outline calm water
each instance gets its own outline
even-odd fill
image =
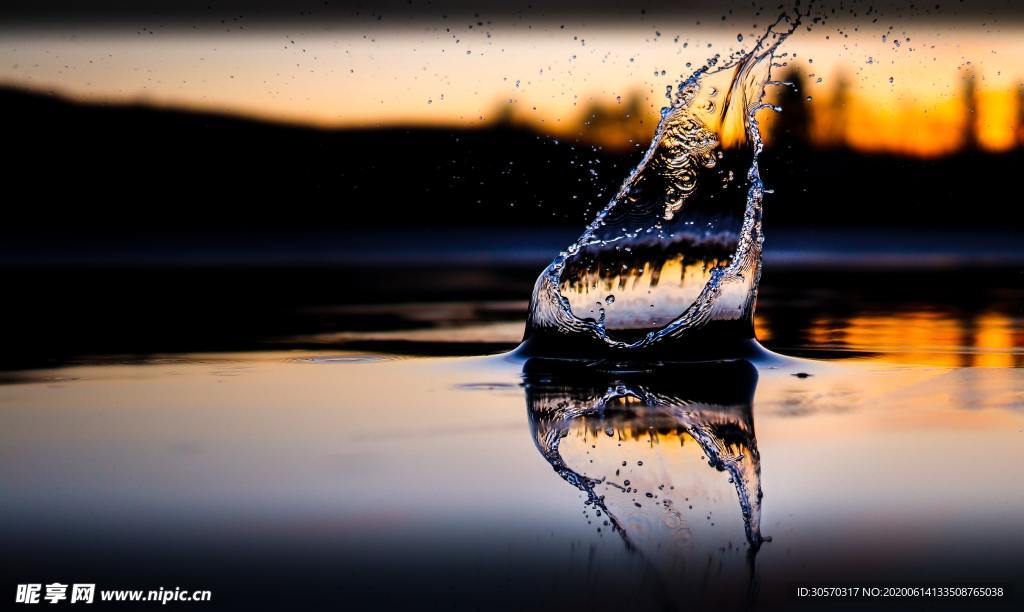
[[[413,353],[445,353],[447,348],[513,346],[522,333],[525,301],[358,305],[328,309],[338,319],[364,321],[387,311],[390,322],[280,340],[305,349],[76,359],[58,368],[8,371],[0,388],[0,528],[5,582],[97,582],[100,586],[210,588],[218,607],[272,607],[299,602],[310,608],[609,609],[802,606],[790,595],[795,585],[921,583],[1018,585],[1023,536],[1024,482],[1016,475],[1024,455],[1024,328],[1014,291],[982,293],[974,303],[929,302],[927,292],[877,299],[829,290],[789,291],[781,283],[766,286],[756,325],[767,346],[801,357],[702,365],[549,362],[508,355],[473,357],[409,357]],[[752,547],[739,492],[761,489],[760,532],[771,541]],[[708,453],[715,445],[743,469],[733,473]],[[602,503],[588,503],[586,481]]]

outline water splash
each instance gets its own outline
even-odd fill
[[[761,207],[765,191],[757,164],[762,145],[756,114],[764,108],[774,108],[762,102],[780,44],[798,27],[800,18],[782,14],[748,52],[737,53],[725,60],[717,56],[673,90],[666,91],[669,100],[648,151],[609,204],[599,213],[578,240],[561,253],[538,278],[533,292],[524,346],[537,353],[654,352],[709,345],[724,349],[724,343],[753,346],[753,313],[760,273],[762,240]]]
[[[610,438],[621,452],[624,443],[640,441],[655,446],[657,440],[676,439],[680,445],[690,438],[697,443],[711,468],[728,474],[739,501],[746,539],[754,552],[764,541],[760,528],[761,505],[760,462],[753,425],[752,406],[758,371],[747,361],[692,363],[628,363],[532,358],[524,366],[524,383],[532,433],[537,449],[562,479],[585,494],[585,504],[604,526],[620,536],[631,551],[637,549],[629,524],[635,523],[639,512],[655,512],[658,520],[647,521],[677,532],[686,524],[693,505],[683,506],[684,493],[672,483],[682,474],[665,474],[666,482],[657,482],[646,476],[622,473],[616,462],[611,468],[589,463],[580,468],[572,467],[563,455],[562,443],[574,428],[581,429],[595,453],[607,452],[598,449],[597,441]],[[631,521],[624,521],[615,509],[616,502],[631,512]]]

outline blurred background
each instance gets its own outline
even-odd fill
[[[647,148],[669,88],[713,57],[748,48],[786,6],[742,2],[514,2],[166,2],[13,1],[0,8],[0,122],[7,152],[0,260],[7,286],[0,325],[6,345],[3,367],[17,369],[100,355],[267,348],[359,348],[421,354],[475,354],[513,348],[521,336],[527,300],[536,274],[611,197]],[[1024,155],[1024,15],[1016,2],[942,0],[914,5],[894,2],[819,2],[803,6],[803,25],[784,46],[774,76],[795,86],[768,88],[767,97],[784,111],[760,113],[767,146],[761,172],[773,193],[765,203],[766,263],[757,333],[772,349],[822,356],[893,350],[896,359],[967,365],[1021,365],[1022,212],[1016,174]]]

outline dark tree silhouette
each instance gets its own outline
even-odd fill
[[[1024,147],[1024,81],[1017,84],[1016,96],[1017,110],[1015,130],[1014,134],[1016,139],[1016,145],[1019,147]]]
[[[962,149],[966,151],[978,151],[978,136],[979,130],[977,110],[978,106],[977,87],[977,77],[973,68],[969,67],[963,72],[962,87],[962,98],[964,106],[964,117],[961,143]]]
[[[654,129],[644,123],[644,99],[641,91],[633,90],[615,104],[606,106],[594,100],[586,108],[579,121],[577,132],[584,141],[595,142],[614,149],[627,150],[636,142],[648,141]]]
[[[850,81],[848,76],[845,72],[841,71],[836,74],[834,89],[828,108],[827,116],[829,128],[828,133],[828,145],[838,148],[847,146],[847,126],[849,119],[848,109],[850,101]]]
[[[777,96],[777,104],[782,107],[782,111],[773,124],[770,136],[770,141],[773,147],[780,150],[801,151],[808,149],[811,144],[810,128],[811,124],[811,113],[810,106],[805,89],[805,78],[800,68],[792,67],[779,79],[793,85],[780,87]]]

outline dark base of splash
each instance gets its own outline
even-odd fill
[[[696,362],[660,362],[587,360],[540,357],[531,357],[523,364],[523,378],[529,389],[528,399],[544,393],[556,396],[556,400],[547,403],[558,405],[559,394],[601,397],[611,385],[624,384],[657,392],[665,400],[688,404],[700,403],[725,406],[751,406],[758,378],[758,370],[747,359],[737,359]]]
[[[595,338],[571,336],[534,330],[528,330],[523,342],[513,353],[519,357],[604,358],[654,359],[681,362],[711,361],[729,359],[747,359],[753,361],[771,360],[775,355],[758,343],[748,322],[738,322],[712,322],[700,330],[679,339],[667,339],[650,347],[631,349],[616,349]],[[646,331],[633,338],[626,337],[623,333],[615,332],[612,337],[628,341],[640,340]]]

